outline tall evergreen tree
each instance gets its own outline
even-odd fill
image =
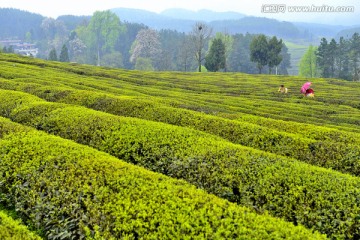
[[[65,43],[62,47],[62,49],[59,57],[59,61],[62,62],[67,62],[71,61],[69,59],[69,57],[68,49]]]
[[[253,39],[256,35],[247,33],[248,34],[242,35],[244,34],[235,34],[233,37],[234,40],[232,48],[233,49],[230,55],[228,63],[228,70],[234,72],[242,72],[252,74],[258,73],[258,69],[256,63],[252,62],[250,59],[250,45]]]
[[[230,55],[233,50],[233,44],[234,40],[233,36],[227,33],[223,33],[217,32],[215,36],[215,38],[221,39],[225,47],[225,64],[224,71],[226,72],[228,68],[228,63]]]
[[[291,67],[291,61],[290,63],[291,57],[290,53],[288,53],[288,49],[286,45],[283,42],[282,44],[282,48],[281,52],[282,60],[280,64],[279,65],[278,74],[283,75],[288,75],[288,71],[287,69]]]
[[[317,50],[317,66],[319,67],[321,75],[321,77],[325,77],[326,78],[330,77],[330,70],[328,44],[326,38],[322,38],[320,44],[320,45]]]
[[[328,47],[328,61],[330,73],[330,77],[335,77],[336,73],[336,62],[338,54],[338,46],[335,40],[336,39],[332,39],[329,44]]]
[[[359,33],[354,33],[350,41],[350,58],[349,56],[351,63],[353,80],[355,81],[359,81],[360,79],[360,69],[359,65],[360,59],[360,37]]]
[[[14,48],[11,46],[8,47],[4,46],[2,50],[2,52],[7,53],[14,53]]]
[[[250,51],[251,61],[256,62],[260,74],[261,74],[263,67],[267,65],[268,63],[268,54],[269,56],[268,50],[269,48],[267,39],[265,35],[262,34],[255,37],[254,37],[250,45]]]
[[[58,61],[57,54],[55,48],[54,48],[50,51],[49,55],[48,60],[53,61]]]
[[[225,46],[223,42],[220,38],[215,38],[213,40],[209,51],[205,58],[205,66],[208,71],[215,72],[225,68],[226,59]]]
[[[14,53],[15,51],[13,47],[14,46],[9,46],[7,52],[10,53]]]
[[[282,51],[282,40],[276,40],[278,39],[274,36],[269,40],[268,45],[268,60],[269,74],[273,73],[272,72],[273,67],[277,67],[280,64],[282,60],[281,49]]]

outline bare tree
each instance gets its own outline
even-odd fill
[[[204,50],[205,50],[205,46],[208,42],[212,33],[212,28],[205,24],[206,23],[197,22],[193,27],[192,32],[191,30],[190,36],[194,49],[195,55],[198,65],[198,71],[201,72],[201,64],[204,59],[205,59],[205,55]]]

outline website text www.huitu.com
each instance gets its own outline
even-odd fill
[[[356,11],[354,6],[334,6],[324,5],[318,6],[314,5],[306,6],[288,6],[285,4],[263,4],[261,8],[261,12],[266,13],[283,13],[287,12],[294,13],[307,13],[305,12],[314,13],[347,13]]]

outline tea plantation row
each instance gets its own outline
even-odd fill
[[[140,237],[146,239],[179,239],[185,236],[190,239],[325,239],[324,236],[314,233],[300,226],[296,227],[279,219],[273,218],[267,215],[258,216],[249,209],[233,204],[196,189],[188,183],[157,174],[132,165],[90,148],[19,125],[0,117],[0,163],[1,201],[8,207],[15,207],[19,215],[36,229],[41,230],[46,239],[136,239]],[[0,235],[6,237],[10,234],[10,239],[37,239],[26,232],[22,227],[15,224],[0,212],[0,230],[4,228]]]
[[[223,118],[179,108],[169,107],[154,101],[147,100],[125,96],[121,97],[96,93],[89,91],[53,86],[42,86],[38,84],[24,83],[20,82],[16,83],[6,80],[0,80],[0,88],[12,89],[17,90],[26,91],[50,101],[55,101],[85,106],[93,109],[118,115],[135,117],[187,127],[206,132],[216,135],[235,143],[274,153],[290,157],[316,165],[330,168],[356,175],[360,175],[360,164],[359,160],[360,152],[360,134],[349,133],[329,128],[325,128],[304,126],[299,129],[293,130],[294,134],[284,132],[257,125],[256,120],[252,123],[227,120]],[[9,94],[5,92],[2,96],[5,100]],[[289,132],[294,126],[288,126]],[[10,103],[17,100],[10,98]],[[306,132],[307,136],[303,136],[302,132]],[[4,110],[10,106],[3,106]],[[282,127],[280,122],[278,128]]]
[[[273,216],[280,217],[295,224],[301,224],[312,229],[315,229],[332,237],[351,237],[359,234],[360,221],[359,216],[360,182],[358,178],[305,164],[291,159],[230,143],[212,135],[186,128],[134,118],[126,118],[66,104],[50,103],[28,94],[2,90],[0,100],[1,114],[13,120],[36,128],[95,148],[124,160],[170,176],[184,179],[194,185],[218,196],[248,207],[255,209],[259,212],[269,211]]]
[[[238,74],[229,73],[211,74],[127,71],[45,61],[0,53],[0,89],[17,90],[13,91],[0,90],[0,114],[14,121],[93,147],[117,157],[119,162],[124,160],[175,178],[181,178],[208,192],[236,203],[235,208],[242,205],[261,213],[268,212],[272,215],[325,234],[332,239],[355,239],[360,236],[359,195],[360,151],[359,102],[356,98],[360,91],[359,84],[338,80],[313,79],[316,95],[314,99],[303,98],[297,90],[307,79],[294,77]],[[66,236],[104,238],[116,237],[131,238],[155,236],[169,238],[182,235],[197,238],[242,238],[242,233],[225,230],[226,234],[211,230],[211,235],[203,235],[202,230],[195,230],[201,234],[177,233],[170,235],[153,233],[148,229],[143,231],[134,227],[128,232],[122,230],[114,234],[109,228],[92,224],[81,226],[81,218],[71,219],[67,211],[55,225],[47,223],[52,216],[45,216],[41,227],[47,238],[60,238],[60,234],[71,234]],[[266,234],[258,233],[259,229],[251,225],[249,238],[293,238],[292,233],[278,233],[277,229],[270,233],[266,229]],[[290,90],[287,95],[276,93],[279,84],[285,84]],[[40,185],[41,190],[30,197],[42,199],[48,193]],[[37,138],[38,132],[31,130],[27,139]],[[30,205],[31,210],[18,209],[30,218],[28,213],[35,211]],[[58,151],[55,147],[50,155],[55,157]],[[36,158],[38,153],[30,153],[29,158]],[[76,106],[72,104],[94,109],[99,112]],[[204,224],[199,222],[196,229],[200,229]],[[20,144],[20,152],[27,147]],[[62,208],[54,203],[51,208]],[[355,175],[350,176],[336,171]],[[312,165],[330,168],[324,169]],[[98,198],[89,198],[89,202]],[[148,219],[142,219],[148,225]]]
[[[315,99],[304,99],[297,91],[306,79],[291,77],[275,77],[234,74],[211,75],[182,73],[147,73],[119,70],[111,70],[82,66],[73,66],[57,63],[34,61],[26,65],[17,63],[14,68],[13,62],[31,62],[25,58],[8,58],[6,62],[9,66],[3,65],[3,77],[15,79],[28,78],[36,78],[42,81],[50,81],[82,89],[91,89],[103,92],[124,95],[131,95],[161,97],[165,101],[176,106],[205,112],[210,114],[227,113],[238,114],[239,112],[279,119],[303,122],[319,125],[329,125],[351,131],[358,131],[360,113],[359,108],[359,103],[354,97],[359,88],[359,84],[345,81],[316,79],[314,84],[320,89]],[[288,84],[294,91],[285,96],[277,94],[277,86],[282,83]],[[6,76],[6,68],[8,72],[10,76]]]

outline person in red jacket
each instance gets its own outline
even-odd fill
[[[314,97],[314,90],[312,88],[308,88],[305,93],[304,95],[307,97]]]

